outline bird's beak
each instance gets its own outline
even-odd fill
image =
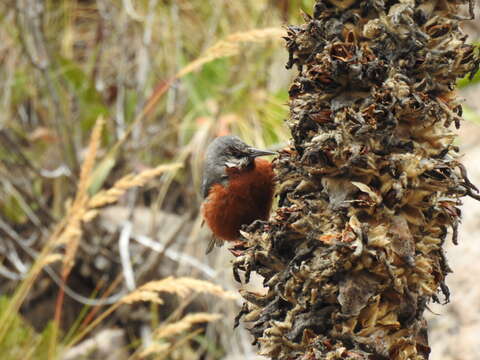
[[[259,156],[276,155],[277,153],[275,152],[263,150],[258,149],[251,147],[248,150],[248,156],[252,158],[259,157]]]

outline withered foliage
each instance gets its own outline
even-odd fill
[[[305,25],[288,27],[287,46],[290,56],[287,67],[296,67],[299,72],[290,89],[290,117],[287,122],[293,137],[292,145],[281,153],[275,164],[278,177],[279,208],[271,221],[253,223],[244,234],[248,250],[234,262],[234,273],[239,281],[242,270],[248,283],[252,270],[263,276],[266,295],[242,291],[245,302],[239,318],[243,317],[263,355],[279,359],[427,359],[430,352],[427,339],[427,329],[423,314],[430,301],[449,301],[449,292],[444,279],[450,271],[442,248],[448,237],[457,243],[457,230],[460,220],[460,198],[467,195],[478,198],[477,189],[470,182],[460,161],[453,128],[460,125],[462,109],[454,90],[457,78],[477,72],[479,58],[473,46],[467,44],[458,23],[473,13],[473,4],[460,0],[415,1],[411,0],[317,0],[312,16],[307,16]]]

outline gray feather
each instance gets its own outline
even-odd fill
[[[213,141],[211,142],[206,151],[201,189],[202,197],[206,199],[212,186],[216,184],[225,184],[227,177],[225,166],[226,162],[233,156],[244,153],[250,148],[241,140],[237,137],[231,135],[218,137]]]

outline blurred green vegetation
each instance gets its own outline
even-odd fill
[[[53,333],[53,323],[46,326],[42,333],[38,334],[35,331],[20,315],[15,315],[11,329],[0,344],[0,351],[3,360],[35,359],[42,360],[48,358],[48,346]],[[9,300],[6,296],[0,296],[0,317],[2,316],[7,307]]]

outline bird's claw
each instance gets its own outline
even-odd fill
[[[233,242],[233,246],[228,249],[232,254],[236,257],[242,256],[244,252],[246,249],[245,245],[246,245],[244,241],[238,240]]]

